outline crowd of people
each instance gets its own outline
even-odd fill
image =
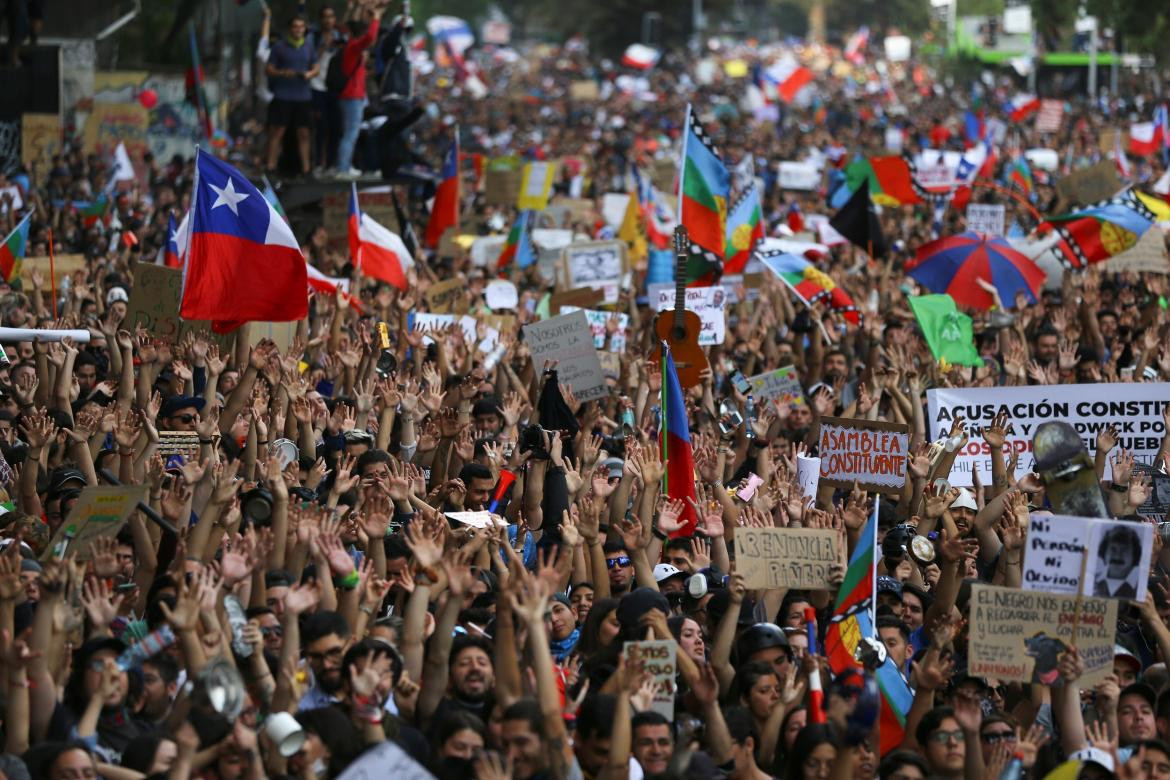
[[[503,269],[520,291],[513,331],[499,334],[504,353],[491,360],[459,325],[424,332],[409,325],[436,282],[465,280],[452,308],[486,322],[485,285],[498,269],[474,266],[465,248],[419,250],[405,290],[364,278],[322,225],[294,221],[307,261],[330,276],[354,276],[349,295],[310,293],[310,312],[287,345],[256,337],[250,324],[228,335],[194,329],[168,338],[127,319],[135,265],[153,262],[165,243],[168,218],[191,204],[191,160],[155,163],[94,222],[71,206],[105,187],[109,164],[72,142],[40,180],[22,172],[0,179],[0,233],[32,210],[28,257],[81,253],[86,265],[56,286],[38,270],[8,284],[0,300],[4,327],[87,330],[90,338],[10,343],[0,375],[0,667],[3,671],[1,773],[10,780],[328,778],[385,771],[442,778],[715,778],[803,780],[1060,777],[1170,780],[1170,584],[1158,535],[1147,601],[1121,601],[1112,673],[1093,687],[1080,684],[1084,664],[1075,644],[1060,656],[1056,674],[1031,684],[969,675],[966,620],[973,582],[1019,587],[1030,514],[1052,510],[1037,474],[1018,475],[1004,442],[1013,420],[946,432],[956,446],[927,448],[926,389],[1170,380],[1165,273],[1070,272],[1036,302],[974,315],[981,368],[939,366],[905,301],[915,288],[902,271],[936,220],[927,206],[882,209],[889,256],[874,260],[845,244],[816,259],[817,267],[859,304],[857,323],[820,303],[808,308],[770,274],[726,306],[726,342],[707,348],[710,370],[685,395],[697,498],[686,503],[663,492],[659,363],[648,360],[655,338],[640,263],[612,310],[628,314],[627,345],[604,398],[581,402],[531,350],[521,333],[555,285],[537,266]],[[396,108],[424,115],[399,140],[437,169],[456,129],[465,153],[587,160],[556,183],[553,196],[593,197],[598,208],[565,224],[582,241],[611,235],[599,207],[603,193],[628,190],[628,168],[671,158],[688,102],[731,167],[751,155],[769,234],[787,227],[789,213],[828,214],[827,192],[783,190],[776,174],[781,160],[832,160],[876,153],[896,126],[907,149],[963,149],[966,97],[921,63],[819,70],[809,100],[762,121],[742,104],[743,79],[700,77],[695,63],[671,54],[645,76],[604,61],[578,40],[516,56],[475,55],[488,95],[461,88],[466,71],[416,68],[414,92]],[[735,562],[736,529],[773,526],[831,529],[839,543],[839,585],[876,501],[862,490],[824,490],[807,502],[797,481],[797,456],[817,453],[820,420],[829,416],[905,423],[912,435],[905,490],[879,501],[877,534],[917,532],[936,551],[929,563],[887,543],[876,560],[876,635],[914,693],[899,741],[884,753],[877,719],[860,717],[855,676],[830,675],[822,647],[837,590],[749,589]],[[348,175],[373,67],[364,65],[383,7],[352,5],[348,43],[327,4],[312,28],[298,16],[265,48],[268,135],[235,152],[254,174],[275,168],[286,130],[294,130],[300,173],[332,167]],[[1101,159],[1098,136],[1157,98],[1137,80],[1122,98],[1070,102],[1068,119],[1054,135],[1012,125],[1012,148],[1055,147],[1071,173]],[[1113,514],[1136,521],[1152,490],[1108,430],[1096,439],[1097,473]],[[149,511],[135,509],[117,533],[72,541],[85,520],[70,511],[108,475],[142,490]],[[805,397],[752,406],[731,378],[795,365]],[[516,214],[484,203],[482,178],[462,167],[461,216],[470,233],[502,232]],[[990,465],[972,490],[944,486],[957,452],[982,439]],[[673,678],[657,679],[641,644],[647,638],[674,644]],[[340,56],[346,84],[336,96],[319,81],[322,49]],[[1159,156],[1129,159],[1135,183],[1148,184],[1165,171]],[[1007,76],[982,92],[989,119],[1014,87]],[[1036,182],[1035,208],[1047,214],[1060,173]],[[594,79],[596,100],[571,100],[570,83]],[[1035,228],[1032,212],[1008,202],[1008,221]],[[448,513],[490,511],[490,522],[469,524]],[[964,214],[950,210],[941,231],[960,231]],[[175,433],[185,433],[193,449],[174,455]],[[415,197],[408,212],[425,221],[425,202]]]

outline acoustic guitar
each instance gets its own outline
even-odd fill
[[[676,253],[675,286],[675,302],[673,310],[663,310],[657,314],[654,325],[656,340],[650,359],[658,363],[662,357],[662,342],[669,346],[681,385],[684,389],[700,384],[702,371],[708,367],[708,359],[699,344],[702,323],[697,313],[685,309],[685,285],[689,238],[686,228],[679,224],[674,231],[674,246]]]

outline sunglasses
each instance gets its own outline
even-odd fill
[[[176,419],[185,424],[188,424],[195,421],[197,419],[196,415],[188,414],[184,414],[182,415],[173,416],[169,419],[175,420]]]
[[[626,556],[621,556],[613,559],[607,559],[606,564],[608,569],[612,569],[619,566],[622,567],[627,567],[631,565],[631,559]]]
[[[283,628],[280,626],[272,626],[270,627],[261,627],[260,630],[263,636],[283,636]]]

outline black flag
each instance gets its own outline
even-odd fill
[[[846,203],[829,221],[830,226],[855,245],[865,250],[874,258],[883,257],[887,252],[887,244],[877,215],[870,198],[869,179],[865,179]]]
[[[410,254],[412,258],[417,258],[418,245],[413,226],[401,205],[397,192],[391,188],[392,197],[399,229],[399,233],[404,245]]]

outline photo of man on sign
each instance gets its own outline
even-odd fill
[[[1094,582],[1093,595],[1116,598],[1136,598],[1140,570],[1138,566],[1142,553],[1142,543],[1136,530],[1120,525],[1109,529],[1103,535],[1097,550],[1097,572]]]

